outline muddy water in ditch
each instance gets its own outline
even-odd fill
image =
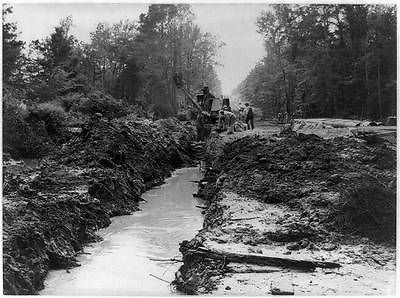
[[[104,240],[85,249],[85,253],[78,258],[81,266],[71,269],[68,274],[65,270],[51,271],[45,282],[45,287],[40,295],[164,295],[179,294],[172,289],[166,281],[172,281],[180,263],[163,262],[150,260],[156,258],[164,258],[181,257],[178,249],[180,241],[192,238],[202,226],[203,219],[201,210],[195,206],[203,204],[191,195],[196,192],[197,184],[192,181],[201,179],[201,173],[198,168],[187,168],[177,170],[163,185],[146,192],[142,197],[148,202],[140,204],[142,210],[131,215],[112,218],[112,224],[98,233]]]

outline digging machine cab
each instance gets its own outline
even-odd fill
[[[184,81],[183,81],[181,72],[174,75],[174,81],[177,88],[183,91],[183,92],[200,114],[202,113],[208,116],[208,123],[214,124],[218,121],[219,112],[222,108],[225,105],[229,107],[229,99],[216,98],[209,90],[208,86],[205,86],[194,96],[188,91],[184,85]]]

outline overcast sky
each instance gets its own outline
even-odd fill
[[[223,93],[229,95],[239,82],[244,79],[256,62],[262,58],[264,51],[262,38],[256,31],[255,23],[262,10],[267,9],[267,4],[192,4],[193,10],[197,17],[196,22],[202,29],[218,36],[226,45],[220,52],[219,62],[224,66],[216,68],[222,84]],[[17,4],[13,3],[14,11],[11,20],[16,21],[20,32],[20,38],[28,43],[32,40],[41,39],[49,35],[62,18],[72,15],[74,26],[70,32],[79,39],[85,41],[89,41],[89,32],[94,30],[98,22],[103,21],[110,23],[117,22],[122,19],[138,20],[139,14],[147,12],[148,4],[107,4],[93,3],[89,4],[79,3],[68,4],[62,3]]]

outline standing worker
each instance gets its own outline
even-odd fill
[[[246,120],[247,110],[240,102],[239,107],[239,120],[242,122],[246,123]]]
[[[246,121],[247,127],[250,131],[251,128],[253,131],[254,127],[254,114],[252,109],[248,103],[245,104],[246,108],[245,107],[246,115]]]
[[[279,112],[278,115],[278,122],[280,125],[283,121],[283,116],[281,112]]]
[[[214,95],[210,93],[208,86],[204,86],[201,91],[202,91],[203,95],[203,99],[202,106],[203,110],[209,112],[211,111],[212,103],[215,98],[215,96]]]
[[[198,141],[204,141],[207,133],[205,125],[207,122],[208,115],[205,111],[198,113],[197,119],[196,120],[197,138]]]

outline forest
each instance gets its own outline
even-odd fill
[[[261,109],[264,117],[275,117],[279,113],[287,113],[296,117],[332,117],[379,120],[387,116],[396,114],[396,75],[397,71],[396,48],[396,6],[372,5],[294,5],[280,4],[271,6],[271,10],[264,11],[257,21],[258,32],[264,37],[265,47],[265,56],[250,72],[234,91],[235,96],[246,102],[250,102]]]
[[[86,43],[79,40],[70,33],[74,21],[70,16],[61,20],[48,37],[26,44],[18,38],[18,24],[8,21],[13,8],[8,5],[3,6],[3,142],[5,151],[18,156],[39,156],[44,154],[55,145],[60,145],[68,139],[68,127],[76,127],[96,113],[100,113],[109,118],[118,117],[133,113],[146,117],[156,119],[167,117],[176,114],[185,101],[182,94],[176,91],[173,81],[173,74],[177,72],[182,73],[188,89],[195,92],[207,83],[217,96],[222,88],[215,72],[218,50],[224,44],[210,33],[203,32],[195,22],[195,16],[188,4],[175,5],[150,5],[146,14],[141,14],[138,21],[124,20],[114,24],[98,23],[94,31],[90,33],[90,42]]]

